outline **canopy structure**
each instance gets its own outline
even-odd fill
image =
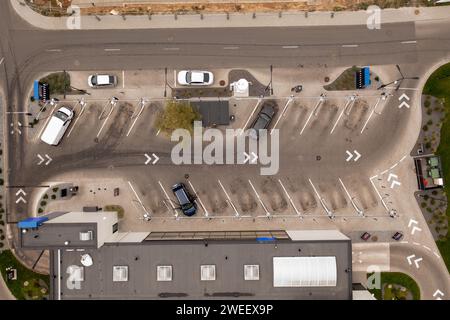
[[[336,286],[337,278],[337,274],[336,257],[328,256],[322,257],[273,257],[273,283],[274,287],[327,287]]]

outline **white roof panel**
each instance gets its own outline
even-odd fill
[[[273,283],[274,287],[313,287],[336,286],[337,280],[337,274],[336,257],[329,256],[327,257],[273,257]]]

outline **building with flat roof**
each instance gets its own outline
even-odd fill
[[[117,229],[117,213],[107,212],[77,213],[73,212],[51,217],[36,228],[21,228],[21,243],[24,248],[50,249],[51,298],[56,299],[247,299],[352,299],[351,240],[337,230],[238,231],[234,232],[191,232],[125,233]]]

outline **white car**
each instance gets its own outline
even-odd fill
[[[88,85],[92,88],[115,87],[116,86],[118,81],[117,76],[113,75],[106,75],[96,74],[94,75],[90,75],[88,79]]]
[[[53,114],[50,120],[41,136],[41,140],[46,143],[50,145],[58,145],[68,127],[73,119],[74,113],[73,111],[66,107],[62,107]]]
[[[205,86],[210,85],[213,83],[214,79],[213,75],[211,72],[207,71],[199,71],[183,70],[178,73],[178,82],[181,86],[182,85]]]

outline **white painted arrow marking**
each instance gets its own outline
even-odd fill
[[[45,157],[49,160],[44,164],[47,166],[51,163],[53,159],[47,154],[45,154]]]
[[[40,165],[46,160],[39,154],[37,155],[40,160],[41,161],[37,164]]]
[[[158,162],[160,158],[155,154],[153,152],[152,154],[155,159],[152,163],[154,165]]]
[[[19,196],[21,194],[24,196],[28,195],[27,194],[23,189],[19,189],[16,193],[16,196]]]
[[[387,180],[388,180],[388,182],[392,180],[394,177],[394,179],[398,179],[398,176],[392,173],[390,173]]]
[[[440,298],[444,296],[444,293],[440,290],[438,289],[434,292],[433,297],[437,298],[435,299],[438,300],[443,300]]]
[[[392,181],[390,188],[393,189],[396,185],[399,186],[402,184],[398,181],[394,180],[395,181]]]
[[[411,235],[414,235],[415,231],[422,231],[422,229],[418,227],[414,226],[411,231]]]
[[[419,262],[423,260],[423,258],[420,258],[414,259],[415,257],[414,253],[413,255],[411,255],[407,257],[407,262],[408,260],[409,265],[412,265],[412,261],[413,261],[417,269],[421,268],[419,266]]]
[[[400,101],[404,99],[408,100],[409,101],[410,100],[409,96],[404,93],[397,99]]]
[[[358,159],[362,156],[361,155],[357,150],[354,150],[354,152],[356,155],[356,157],[354,159],[355,162],[359,160]]]
[[[407,260],[409,265],[412,265],[411,259],[412,259],[416,256],[414,254],[409,256],[408,255]]]
[[[247,163],[250,159],[250,155],[245,152],[243,152],[244,156],[244,164]]]
[[[16,200],[16,204],[18,204],[20,202],[26,203],[26,200],[22,197],[21,197]]]
[[[409,229],[413,224],[417,225],[418,223],[416,220],[412,219],[410,219],[408,225]]]
[[[253,158],[251,162],[252,163],[256,163],[256,162],[258,159],[258,155],[253,152],[252,151]]]
[[[148,159],[145,161],[145,165],[148,165],[152,159],[148,154],[145,154],[145,157]]]
[[[409,110],[410,106],[407,102],[403,101],[399,106],[400,109],[404,107],[407,107]]]
[[[347,152],[348,156],[346,160],[347,162],[351,160],[353,156],[353,154],[347,150],[346,149],[346,154]]]

